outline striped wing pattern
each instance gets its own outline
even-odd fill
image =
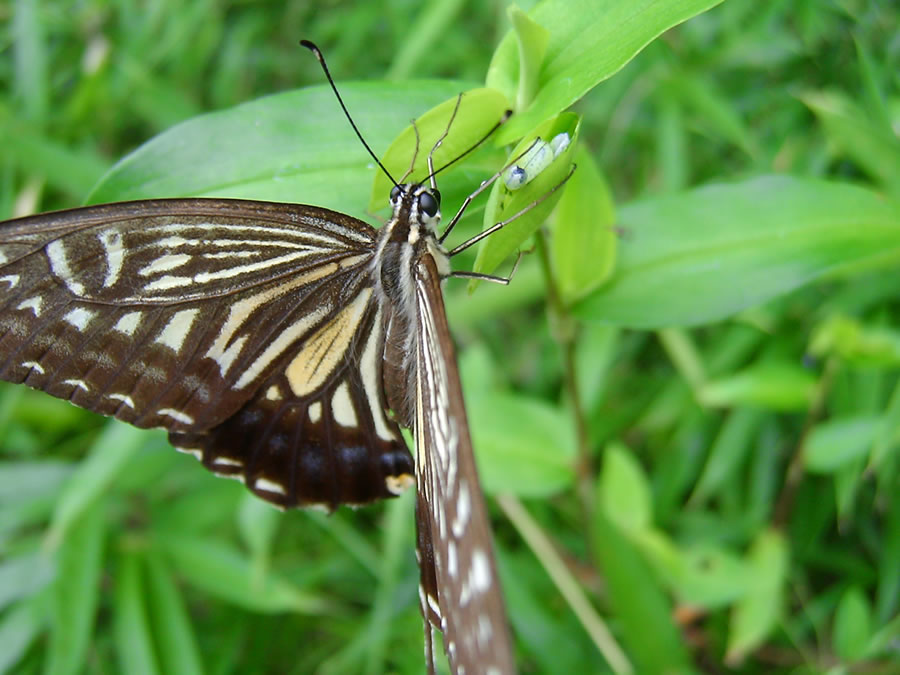
[[[421,572],[420,600],[428,625],[444,632],[444,646],[453,673],[481,673],[499,675],[515,672],[504,606],[500,590],[487,514],[479,483],[452,342],[440,287],[440,278],[433,258],[425,254],[418,263],[415,272],[417,334],[415,412],[417,503],[417,551]],[[432,631],[426,625],[426,658],[433,673]]]
[[[369,272],[377,231],[361,221],[319,208],[234,200],[183,199],[146,201],[84,208],[9,221],[0,230],[0,378],[29,385],[104,415],[111,415],[141,427],[164,427],[177,448],[193,453],[213,472],[240,478],[260,496],[282,506],[368,502],[395,494],[411,481],[412,461],[396,424],[387,415],[382,380],[383,327]]]

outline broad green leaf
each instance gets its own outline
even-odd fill
[[[816,425],[807,438],[804,449],[804,462],[807,470],[814,473],[833,473],[853,461],[864,457],[871,446],[882,425],[882,418],[878,416],[861,416],[849,418],[840,418],[826,421]]]
[[[513,4],[507,11],[517,40],[519,73],[516,101],[516,110],[524,110],[533,99],[538,89],[540,71],[545,57],[548,42],[550,37],[548,31],[535,22],[524,12]]]
[[[530,18],[549,32],[550,38],[538,84],[538,92],[525,111],[520,111],[498,134],[496,142],[501,145],[519,139],[531,128],[564,110],[595,86],[618,71],[650,42],[666,30],[718,4],[722,0],[545,0],[528,13]],[[519,81],[518,42],[514,33],[510,31],[495,51],[486,80],[487,86],[501,88],[510,98],[515,92],[509,91],[509,83]]]
[[[833,648],[838,657],[846,663],[851,663],[859,660],[865,657],[871,635],[871,610],[865,594],[858,586],[849,586],[841,597],[834,615],[833,632]]]
[[[133,199],[192,196],[244,198],[319,205],[365,219],[371,184],[378,170],[341,112],[333,93],[327,86],[317,86],[278,94],[185,121],[151,140],[120,161],[97,185],[87,201],[95,203]],[[410,120],[468,87],[453,81],[411,81],[400,83],[342,83],[341,92],[360,129],[375,153],[379,155]]]
[[[255,612],[270,613],[289,611],[305,613],[318,613],[330,611],[328,602],[304,591],[274,573],[270,573],[260,579],[253,574],[253,565],[249,559],[235,548],[218,541],[210,539],[189,538],[174,534],[164,534],[159,536],[159,544],[171,562],[173,570],[195,586],[225,601]]]
[[[58,572],[51,597],[50,635],[47,647],[44,673],[48,675],[75,675],[82,672],[85,666],[101,590],[100,585],[103,568],[103,550],[106,534],[106,510],[101,502],[84,510],[68,530],[60,548],[56,552]]]
[[[615,264],[618,239],[615,230],[615,210],[612,196],[606,182],[593,158],[585,148],[581,147],[576,150],[575,159],[577,169],[567,183],[557,207],[552,232],[552,248],[556,279],[563,301],[569,303],[581,298],[601,285],[612,274]]]
[[[673,673],[688,669],[690,661],[678,631],[671,618],[672,611],[671,604],[640,554],[626,536],[608,519],[601,507],[593,516],[593,553],[603,572],[606,583],[606,593],[630,656],[634,660],[637,673]]]
[[[604,451],[602,468],[597,487],[598,506],[611,523],[624,532],[629,533],[649,527],[652,523],[653,508],[651,490],[645,473],[632,452],[623,445],[616,443],[611,445]]]
[[[504,96],[497,90],[484,88],[463,92],[461,98],[456,94],[415,119],[415,127],[409,125],[396,137],[380,160],[396,181],[409,182],[421,182],[429,174],[427,162],[433,147],[440,137],[447,134],[433,154],[434,169],[438,170],[470,149],[484,137],[502,118],[509,105]],[[385,174],[379,171],[374,178],[368,209],[376,210],[384,207],[393,184]],[[410,168],[414,157],[413,171],[407,177],[403,177]]]
[[[190,675],[200,675],[204,672],[203,663],[191,621],[186,608],[186,602],[171,572],[160,555],[155,551],[149,553],[145,558],[146,582],[150,624],[159,648],[159,657],[163,672]]]
[[[863,264],[894,265],[900,257],[900,207],[873,191],[847,184],[786,176],[764,176],[737,183],[706,186],[680,194],[646,199],[619,207],[619,224],[622,231],[616,272],[607,284],[574,306],[574,312],[581,318],[643,328],[698,324],[718,320],[782,294],[829,274]]]
[[[477,453],[478,466],[484,490],[488,493],[507,492],[521,496],[546,497],[570,486],[574,478],[575,440],[571,423],[563,412],[539,400],[508,393],[488,393],[467,396],[467,406],[473,443]]]
[[[790,411],[806,410],[815,392],[816,380],[815,375],[798,364],[773,361],[755,364],[742,371],[708,381],[698,388],[698,398],[704,405],[719,407],[746,405],[773,410]]]
[[[562,194],[563,182],[573,169],[571,159],[577,146],[581,118],[573,113],[564,113],[542,124],[528,133],[510,154],[510,160],[518,158],[537,142],[549,143],[560,134],[568,134],[570,144],[538,173],[536,177],[520,189],[510,190],[503,177],[494,183],[484,214],[484,229],[488,228],[497,223],[514,218],[511,222],[484,240],[479,247],[474,269],[478,273],[491,274],[500,263],[513,253],[542,225]],[[474,287],[476,279],[469,286]]]
[[[160,672],[154,652],[153,639],[148,621],[145,603],[145,599],[148,595],[141,574],[141,555],[129,552],[120,555],[115,578],[116,588],[114,610],[114,639],[117,658],[121,672],[137,675],[153,675]]]
[[[726,662],[732,665],[740,664],[748,653],[759,646],[776,626],[785,603],[785,585],[788,573],[788,545],[783,535],[774,531],[763,531],[758,535],[749,552],[747,570],[749,581],[747,592],[736,604],[732,610],[729,630]]]

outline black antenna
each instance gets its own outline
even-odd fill
[[[468,155],[483,144],[489,138],[507,121],[512,114],[512,110],[507,109],[499,121],[478,141],[466,150],[436,170],[433,170],[423,181],[432,179],[437,174],[451,166]],[[441,141],[447,135],[445,131],[445,135],[441,137]],[[455,109],[453,115],[455,117],[456,111]]]
[[[310,41],[301,39],[300,44],[311,51],[315,56],[319,62],[330,85],[344,113],[356,134],[370,155],[395,186],[399,187],[397,182],[384,166],[372,150],[358,129],[344,103],[330,73],[323,55],[318,47]]]

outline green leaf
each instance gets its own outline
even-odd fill
[[[809,353],[820,358],[832,355],[837,356],[851,364],[859,366],[894,367],[900,365],[900,333],[880,326],[868,326],[854,319],[843,316],[831,316],[816,329],[811,337]]]
[[[117,658],[121,672],[137,675],[153,675],[160,672],[153,649],[153,640],[147,618],[144,600],[147,595],[141,576],[140,564],[141,556],[136,553],[125,553],[120,556],[116,577],[116,589],[114,611],[114,639]]]
[[[102,502],[84,510],[76,521],[72,522],[60,547],[56,552],[58,572],[51,597],[51,629],[46,654],[44,673],[48,675],[73,675],[82,672],[86,661],[100,595],[100,583],[103,570],[103,550],[106,534],[106,510]]]
[[[521,110],[526,108],[533,99],[538,89],[539,76],[546,52],[550,36],[548,31],[529,18],[527,14],[513,4],[508,9],[508,13],[518,45],[519,67],[519,77],[518,90],[516,98],[516,109]]]
[[[788,545],[783,535],[774,531],[761,531],[754,541],[748,555],[748,568],[749,582],[747,592],[732,609],[725,663],[733,666],[741,663],[747,654],[759,646],[776,626],[785,603],[784,588],[788,572]]]
[[[857,416],[859,417],[839,418],[823,422],[817,425],[808,436],[804,449],[804,461],[807,471],[815,473],[833,473],[843,468],[853,461],[863,458],[879,432],[882,422],[880,416]]]
[[[576,150],[575,160],[577,169],[566,185],[557,207],[552,232],[552,248],[556,279],[563,301],[568,304],[593,291],[609,278],[615,265],[618,239],[615,230],[615,211],[612,196],[606,182],[593,158],[585,148],[581,147]]]
[[[653,509],[651,489],[643,469],[630,450],[624,445],[616,443],[608,446],[603,455],[603,463],[597,487],[598,506],[606,517],[618,528],[627,534],[651,526]]]
[[[740,408],[731,412],[725,421],[711,449],[689,501],[693,505],[706,500],[727,486],[744,463],[749,453],[755,449],[755,440],[764,417],[760,411],[746,408]]]
[[[672,610],[671,605],[641,555],[617,527],[606,517],[602,508],[596,511],[593,518],[593,553],[604,574],[607,595],[631,658],[635,661],[637,673],[668,673],[687,672],[690,661],[678,631],[671,618]]]
[[[698,389],[698,398],[704,405],[722,407],[745,405],[781,411],[799,411],[807,409],[815,391],[816,379],[813,373],[794,363],[777,361],[765,361],[733,374],[708,381]]]
[[[52,582],[56,574],[56,567],[53,560],[40,551],[14,556],[5,556],[0,563],[0,610],[4,609],[16,600],[36,593]]]
[[[4,613],[0,620],[0,673],[14,672],[11,667],[17,664],[44,627],[46,619],[46,607],[44,603],[32,598],[16,605]]]
[[[407,182],[419,182],[429,175],[427,161],[432,148],[442,135],[447,134],[433,154],[434,168],[438,170],[470,149],[487,134],[489,130],[501,120],[508,107],[506,99],[498,90],[481,88],[464,92],[460,98],[456,95],[422,114],[415,121],[415,127],[409,125],[396,137],[382,157],[382,163],[396,180]],[[379,171],[374,178],[368,209],[376,210],[384,207],[393,183],[384,173]],[[410,168],[413,157],[412,172],[402,179]]]
[[[868,115],[843,93],[834,91],[807,92],[800,98],[820,119],[831,142],[840,152],[850,157],[882,184],[896,198],[900,198],[900,140],[893,129],[870,119]]]
[[[68,529],[82,514],[88,508],[106,493],[118,474],[124,467],[130,458],[142,447],[149,437],[148,432],[111,419],[93,446],[88,456],[71,475],[59,497],[46,538],[51,547],[65,537]]]
[[[562,184],[572,169],[571,160],[577,145],[581,118],[573,113],[564,113],[542,124],[528,133],[510,154],[511,159],[519,158],[539,139],[548,144],[559,134],[568,134],[570,140],[567,148],[558,155],[529,182],[523,188],[510,190],[502,177],[494,183],[484,213],[484,229],[489,228],[499,222],[515,218],[480,244],[473,271],[486,274],[493,272],[501,262],[514,252],[543,224],[562,194]],[[476,280],[472,281],[470,289],[476,285]],[[529,209],[520,215],[524,209]]]
[[[56,493],[71,473],[73,468],[70,463],[59,460],[44,460],[40,461],[5,461],[0,464],[0,504],[30,501]]]
[[[574,477],[575,439],[571,424],[563,412],[539,400],[508,393],[489,393],[474,395],[468,393],[467,404],[473,443],[477,453],[478,465],[483,488],[488,493],[507,492],[521,496],[545,497],[571,486]]]
[[[530,18],[549,32],[550,38],[539,80],[537,94],[526,110],[520,111],[498,134],[496,144],[506,144],[522,137],[531,128],[564,110],[595,86],[618,71],[650,42],[666,30],[718,4],[722,0],[545,0],[528,13]],[[489,70],[487,85],[507,91],[508,83],[517,81],[519,65],[517,36],[510,30],[495,51]]]
[[[186,604],[181,592],[165,562],[157,552],[152,552],[145,557],[147,597],[149,608],[150,625],[154,636],[158,644],[162,672],[189,675],[200,675],[204,672],[203,663]]]
[[[279,525],[283,522],[283,514],[276,509],[273,505],[260,499],[249,492],[243,495],[237,515],[237,523],[241,536],[251,555],[256,578],[261,579],[267,573],[272,547],[275,541]]]
[[[288,611],[313,614],[331,611],[329,604],[325,599],[306,593],[278,575],[271,572],[261,579],[255,577],[252,562],[236,549],[221,542],[209,539],[190,538],[175,534],[160,535],[159,544],[171,561],[174,570],[195,586],[225,601],[252,611],[263,613],[274,613]]]
[[[766,176],[732,184],[711,185],[680,194],[651,198],[619,207],[619,223],[623,231],[616,272],[608,283],[576,305],[573,311],[581,318],[644,328],[695,324],[719,320],[854,264],[895,264],[900,257],[900,207],[872,191],[847,184],[783,176]]]
[[[833,630],[833,643],[835,652],[845,663],[852,663],[865,657],[871,635],[871,612],[867,598],[864,592],[856,586],[849,586],[842,595],[835,612]]]
[[[315,204],[366,218],[369,189],[378,170],[341,113],[332,91],[325,85],[264,97],[223,111],[203,115],[177,125],[149,141],[119,162],[100,182],[89,197],[89,203],[180,196],[214,196]],[[388,146],[399,130],[412,119],[464,89],[464,84],[450,81],[411,81],[400,83],[343,83],[341,90],[350,111],[359,111],[357,124],[376,154]],[[384,191],[379,207],[388,199]]]

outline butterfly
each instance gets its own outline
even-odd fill
[[[421,182],[395,183],[389,197],[392,215],[380,229],[347,215],[316,206],[226,199],[157,199],[97,205],[15,219],[0,224],[0,378],[34,387],[93,411],[143,427],[164,427],[174,448],[192,454],[216,474],[239,478],[258,496],[281,507],[363,504],[397,495],[416,483],[417,556],[420,566],[420,606],[426,621],[426,661],[434,673],[434,630],[441,630],[452,673],[511,673],[515,667],[485,504],[479,482],[440,283],[451,276],[474,276],[451,271],[449,258],[492,231],[493,227],[449,252],[442,243],[470,199],[438,236],[441,201],[429,155],[429,176]],[[399,427],[413,429],[416,459],[408,451]],[[304,41],[319,59],[343,109],[343,103],[317,47]]]

